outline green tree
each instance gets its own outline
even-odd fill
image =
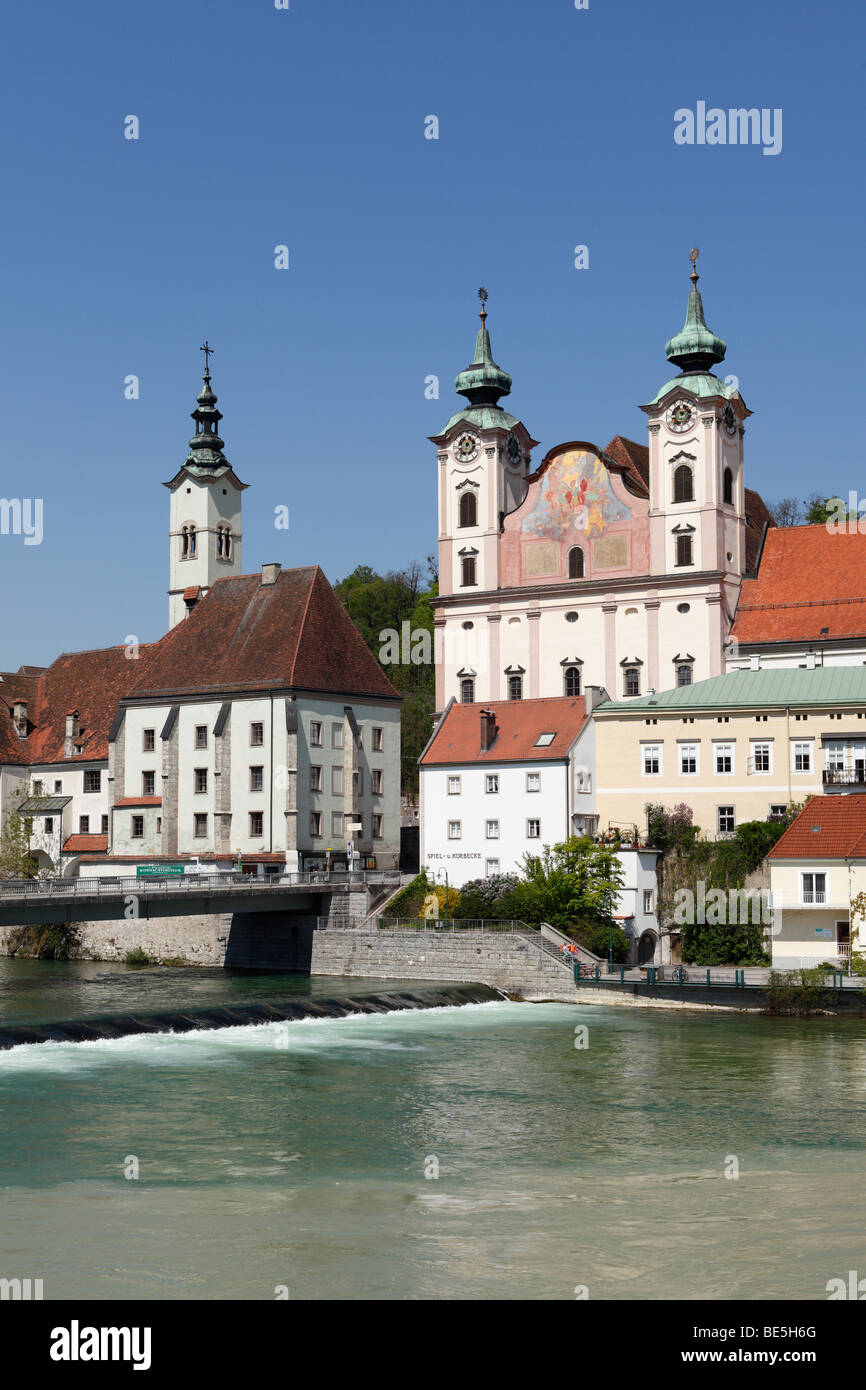
[[[38,866],[36,859],[30,852],[29,843],[32,830],[32,818],[22,815],[17,808],[25,797],[25,793],[21,792],[14,797],[10,808],[7,813],[0,831],[0,880],[20,878],[33,878],[37,876]]]
[[[563,932],[579,936],[601,922],[607,922],[609,913],[623,882],[622,866],[613,849],[594,843],[591,838],[575,836],[553,846],[544,846],[539,855],[525,855],[521,864],[522,876],[511,890],[498,899],[502,915],[532,923],[546,922]]]

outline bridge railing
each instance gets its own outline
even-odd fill
[[[384,916],[373,916],[365,919],[341,914],[335,914],[328,917],[317,917],[317,930],[354,930],[372,932],[386,931],[399,932],[405,931],[464,932],[486,933],[503,932],[525,934],[538,934],[538,929],[518,920],[482,919],[395,918]]]
[[[118,877],[22,879],[0,881],[0,901],[48,898],[97,898],[130,895],[171,895],[196,891],[205,892],[224,887],[242,893],[271,892],[280,888],[304,886],[366,885],[400,884],[399,870],[330,871],[303,871],[260,876],[244,874],[234,870],[209,873],[189,874],[161,877]]]

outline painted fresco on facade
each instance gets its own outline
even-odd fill
[[[630,508],[614,494],[607,468],[597,456],[585,451],[567,453],[551,465],[543,476],[537,500],[532,510],[522,522],[522,531],[526,534],[553,539],[565,539],[571,530],[590,537],[603,534],[612,523],[630,520]]]

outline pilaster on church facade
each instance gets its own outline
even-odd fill
[[[520,420],[504,411],[498,400],[511,391],[512,378],[493,360],[484,304],[474,360],[456,379],[457,390],[469,401],[432,440],[436,446],[439,487],[440,584],[436,622],[442,636],[437,661],[437,709],[453,698],[465,702],[576,695],[587,685],[605,686],[615,698],[631,698],[709,677],[722,669],[724,643],[733,619],[742,578],[753,568],[768,515],[761,499],[744,486],[743,443],[748,410],[732,377],[724,381],[712,371],[725,358],[726,344],[707,327],[693,259],[685,325],[666,345],[666,357],[679,370],[642,409],[648,417],[647,446],[616,435],[604,449],[581,439],[554,446],[534,469],[529,458],[535,443]]]

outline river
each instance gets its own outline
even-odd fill
[[[506,1002],[80,1043],[46,1043],[0,1052],[0,1277],[42,1278],[45,1299],[273,1299],[284,1287],[292,1299],[573,1299],[585,1290],[591,1299],[823,1299],[828,1279],[866,1272],[863,1138],[866,1024],[850,1018],[776,1019],[746,1015]],[[33,1022],[273,997],[378,991],[383,982],[0,959],[0,1018]]]

